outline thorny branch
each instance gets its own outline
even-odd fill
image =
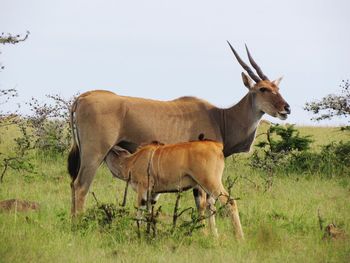
[[[180,199],[182,196],[182,191],[179,191],[177,194],[177,195],[174,208],[173,217],[173,223],[172,227],[171,232],[174,232],[175,230],[178,218],[179,218],[186,212],[193,209],[194,208],[190,207],[184,209],[179,212],[179,203]]]
[[[129,173],[129,176],[127,181],[126,184],[124,192],[123,201],[121,205],[123,207],[127,206],[126,205],[127,200],[128,188],[131,178],[131,173]]]
[[[1,34],[0,39],[0,44],[17,44],[17,43],[25,41],[28,37],[30,33],[29,31],[26,31],[26,34],[22,39],[20,35],[13,35],[9,34],[5,35],[4,33]]]
[[[91,192],[91,193],[93,196],[96,202],[97,206],[98,207],[102,208],[105,213],[107,217],[108,222],[112,222],[113,218],[113,216],[103,203],[101,206],[94,192]]]
[[[9,33],[6,35],[3,33],[1,33],[0,38],[0,44],[17,44],[17,43],[25,41],[28,37],[30,33],[31,32],[27,31],[25,36],[23,38],[19,38],[22,36],[18,35],[13,36],[13,35]],[[4,66],[0,64],[0,70],[3,70],[5,68]],[[1,55],[1,51],[0,53]]]
[[[150,165],[151,163],[151,159],[148,164],[147,171],[147,195],[146,206],[145,217],[143,218],[137,218],[135,219],[137,223],[137,233],[139,238],[141,237],[140,226],[140,222],[146,222],[146,232],[147,236],[149,236],[151,232],[151,228],[153,232],[153,238],[156,238],[158,233],[157,228],[157,223],[158,223],[157,219],[161,212],[161,207],[160,205],[156,211],[154,209],[154,204],[151,204],[151,198],[153,194],[153,185],[152,187],[152,191],[150,186],[151,174],[151,169]]]
[[[2,171],[0,179],[0,183],[2,183],[3,182],[3,178],[9,166],[10,161],[14,160],[16,158],[6,158],[3,160],[4,166],[3,171]]]
[[[177,219],[179,215],[178,216],[178,211],[179,203],[181,196],[181,192],[178,192],[177,195],[174,208],[173,217],[173,225],[172,230],[173,232],[176,226]]]
[[[150,174],[151,170],[150,172],[151,159],[148,164],[147,171],[147,178],[148,182],[147,187],[147,193],[146,208],[148,214],[150,210]],[[151,224],[151,220],[147,220],[147,233],[149,236],[150,232]],[[153,214],[153,210],[152,209],[151,214]],[[153,206],[152,207],[153,209]]]
[[[331,119],[335,117],[344,117],[349,119],[350,115],[350,82],[348,78],[347,80],[343,80],[339,86],[341,90],[340,94],[330,94],[324,97],[320,100],[313,101],[311,102],[307,102],[304,107],[304,110],[308,111],[312,113],[317,116],[311,119],[317,121],[328,119]]]

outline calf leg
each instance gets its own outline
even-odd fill
[[[151,198],[150,202],[151,200],[151,205],[155,205],[157,202],[159,198],[160,194],[154,193],[152,193]]]
[[[208,216],[208,220],[209,226],[211,231],[215,237],[218,237],[218,232],[216,227],[215,216],[216,210],[215,203],[215,199],[212,197],[208,197],[207,200],[207,205],[208,203],[207,210],[209,214]]]
[[[140,186],[139,185],[137,192],[137,216],[138,224],[139,224],[141,219],[142,219],[144,209],[145,211],[147,207],[147,190]]]
[[[207,195],[205,191],[200,187],[197,187],[193,189],[193,193],[195,201],[195,202],[198,212],[200,218],[204,218],[205,214],[206,205],[207,205],[206,195]]]
[[[236,201],[232,199],[229,199],[229,197],[228,193],[223,186],[221,182],[221,177],[217,176],[216,178],[210,178],[210,176],[205,176],[207,177],[198,177],[197,181],[209,195],[215,199],[219,199],[222,204],[225,205],[227,204],[230,211],[231,218],[233,226],[235,230],[236,235],[238,239],[243,239],[244,237],[243,232],[240,221],[237,205]],[[217,179],[220,178],[220,180]]]
[[[147,200],[147,189],[146,189],[140,185],[137,190],[138,196],[137,204],[138,210],[137,215],[137,219],[141,219],[142,217],[143,211],[147,209],[148,207],[148,212],[151,212],[151,206],[156,204],[157,201],[160,195],[161,194],[151,193],[150,196],[150,200]],[[148,201],[148,206],[147,204]]]
[[[221,193],[218,197],[222,205],[227,205],[230,212],[230,214],[233,226],[235,230],[236,237],[239,239],[244,239],[244,236],[241,224],[238,210],[237,203],[234,199],[230,198],[229,197],[228,192],[222,187]]]

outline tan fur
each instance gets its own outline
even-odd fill
[[[215,223],[214,215],[215,211],[214,200],[219,199],[222,204],[228,204],[231,214],[232,221],[238,238],[243,238],[243,233],[240,221],[236,202],[233,200],[228,200],[228,194],[221,182],[224,165],[223,147],[222,143],[211,141],[195,141],[168,145],[152,144],[143,147],[133,154],[130,154],[116,146],[112,150],[106,157],[106,163],[112,173],[122,180],[129,181],[134,190],[138,193],[138,207],[142,206],[142,200],[146,200],[147,190],[154,196],[160,193],[169,192],[176,192],[200,186],[209,195],[208,204],[212,214],[209,218],[209,224],[215,235],[217,233]]]

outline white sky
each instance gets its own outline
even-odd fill
[[[31,33],[27,41],[14,46],[10,45],[0,46],[0,60],[6,68],[0,74],[0,89],[17,88],[20,94],[20,102],[28,101],[33,96],[43,100],[45,94],[60,94],[68,98],[75,93],[95,89],[107,89],[122,95],[168,100],[187,95],[203,98],[220,107],[227,107],[239,101],[247,91],[241,80],[242,69],[236,61],[226,42],[227,39],[247,62],[244,43],[248,45],[253,56],[265,73],[272,79],[284,76],[281,86],[281,93],[291,106],[292,113],[287,122],[301,124],[318,124],[310,121],[311,115],[302,109],[305,102],[320,98],[330,93],[338,93],[341,80],[350,78],[350,0],[240,1],[163,1],[114,1],[110,0],[90,1],[84,0],[36,1],[0,0],[0,32],[23,33],[28,29]],[[318,123],[325,125],[348,123],[344,118],[336,121]]]

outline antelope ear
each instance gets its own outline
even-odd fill
[[[272,83],[276,85],[276,86],[280,86],[279,85],[283,78],[283,76],[277,79],[272,81]]]
[[[253,88],[254,87],[254,83],[250,77],[243,72],[242,73],[242,79],[244,84],[249,90]]]
[[[120,156],[122,154],[130,155],[130,152],[123,148],[117,145],[116,145],[110,150],[113,152],[117,155]]]

